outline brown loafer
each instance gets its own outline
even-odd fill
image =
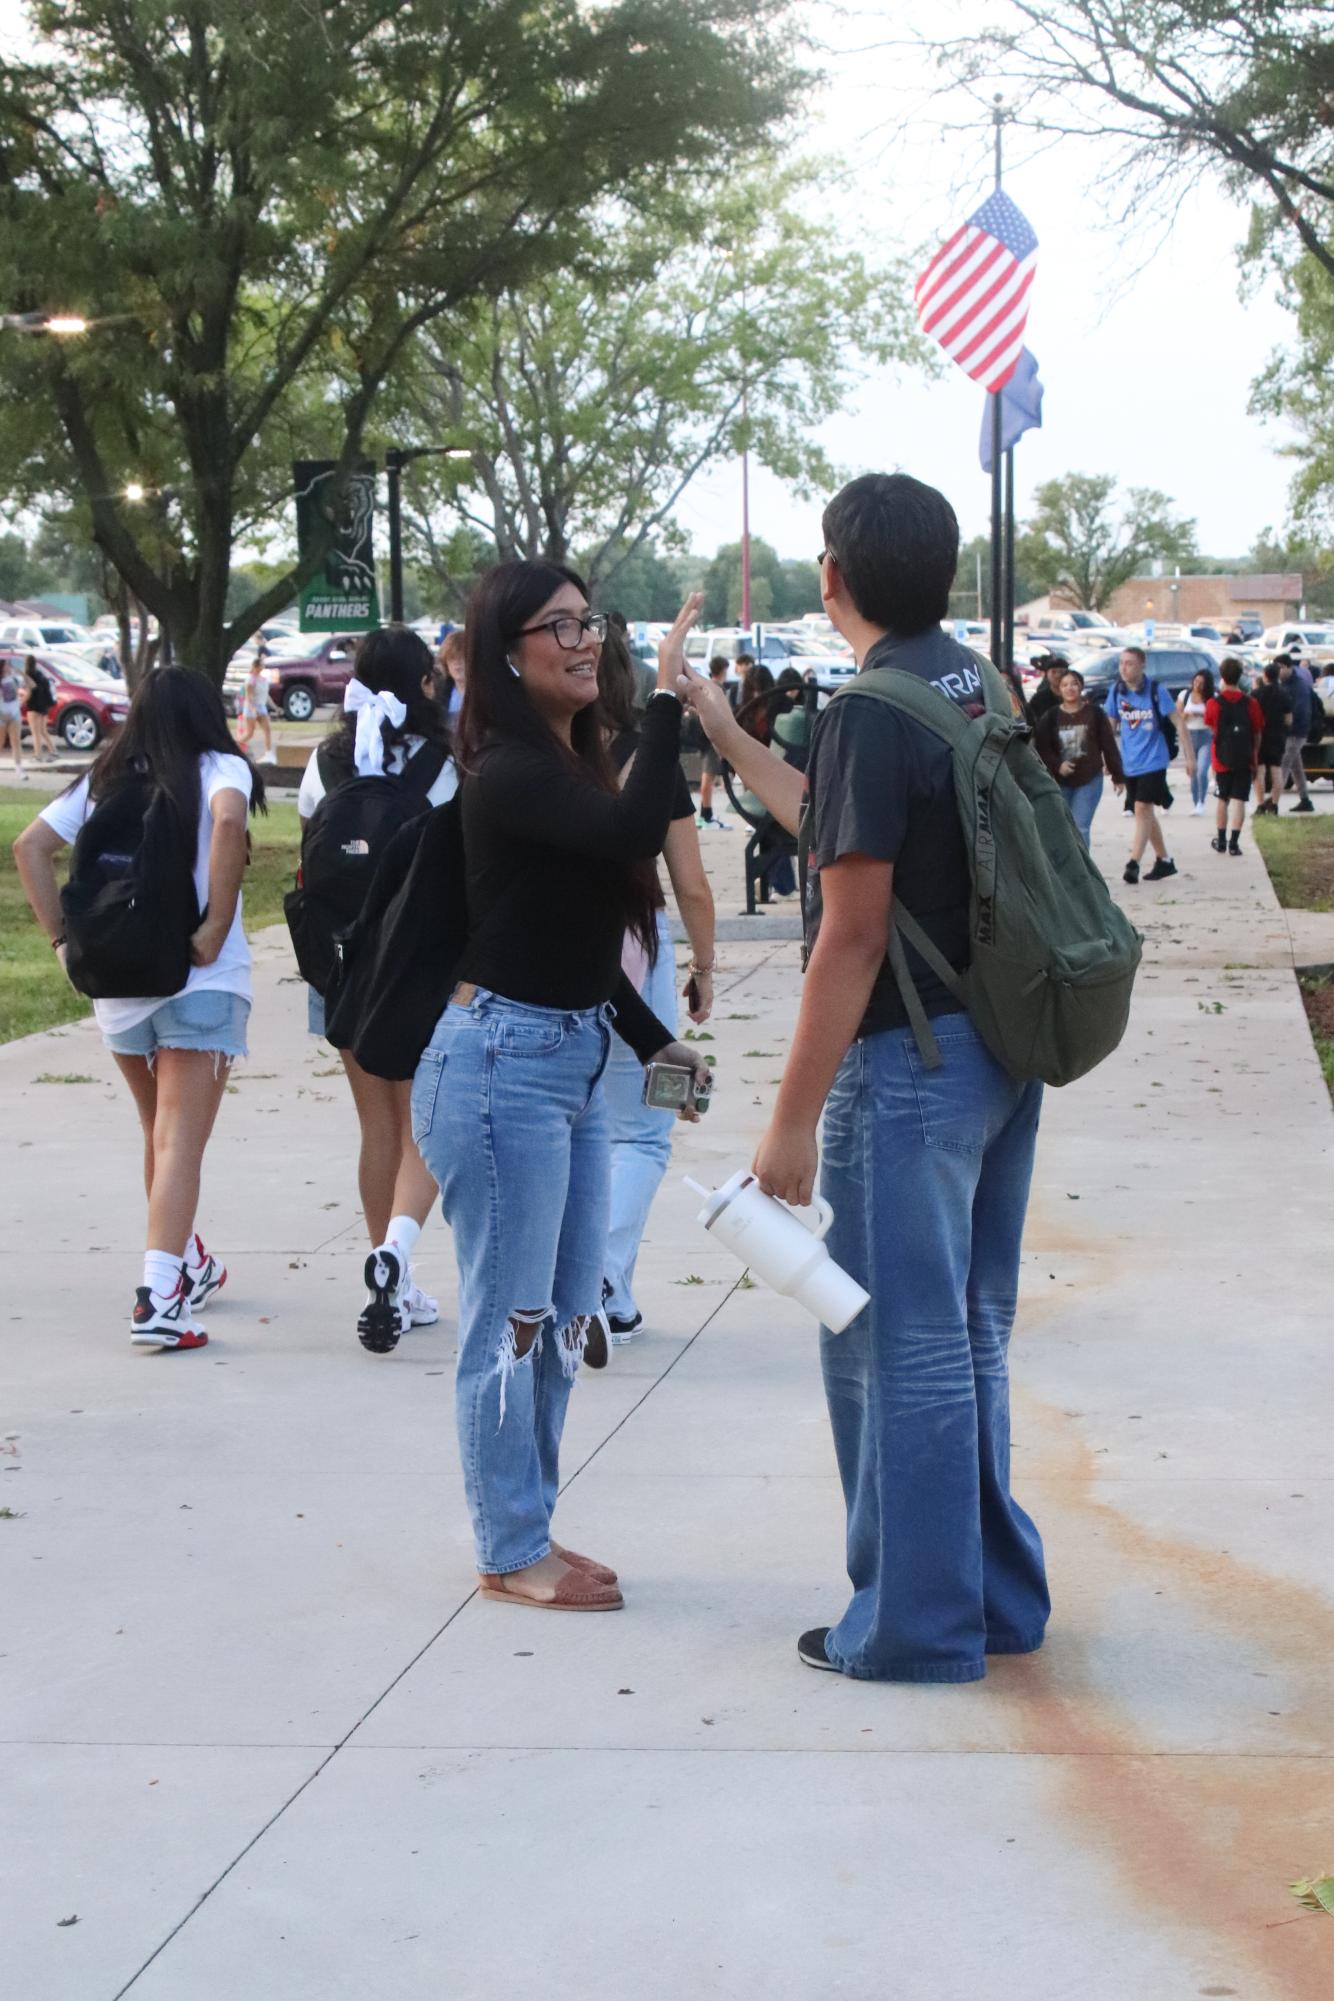
[[[525,1605],[538,1609],[563,1610],[582,1612],[604,1612],[623,1608],[624,1600],[618,1587],[600,1582],[583,1570],[569,1565],[554,1584],[525,1584],[521,1574],[479,1574],[480,1595],[493,1601]]]
[[[551,1553],[570,1565],[584,1572],[599,1582],[608,1585],[616,1585],[619,1579],[615,1570],[588,1557],[565,1548],[553,1540],[550,1544]]]

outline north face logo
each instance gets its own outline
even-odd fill
[[[357,857],[370,855],[370,844],[364,839],[356,838],[342,844],[341,851],[344,855]]]

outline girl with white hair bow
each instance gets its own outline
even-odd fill
[[[358,645],[355,668],[344,695],[343,712],[307,766],[297,800],[301,818],[308,821],[326,792],[354,777],[400,779],[411,760],[435,745],[446,751],[445,761],[425,797],[429,806],[444,804],[457,790],[458,776],[429,648],[412,630],[392,625],[367,634]],[[437,1189],[412,1140],[409,1108],[410,1084],[378,1078],[363,1070],[350,1051],[339,1051],[354,1099],[360,1127],[359,1189],[372,1249],[366,1264],[367,1299],[357,1326],[365,1346],[388,1349],[408,1327],[432,1324],[438,1317],[438,1304],[413,1283],[411,1261],[419,1233],[434,1204]],[[308,990],[309,1032],[324,1035],[324,998],[312,988]]]

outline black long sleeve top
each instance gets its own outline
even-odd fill
[[[682,715],[678,700],[668,693],[649,701],[632,774],[618,793],[604,793],[559,750],[508,739],[485,745],[461,790],[470,934],[456,973],[459,979],[528,1005],[576,1011],[612,1002],[619,1035],[645,1060],[672,1039],[620,969],[626,918],[615,871],[618,861],[650,859],[662,851],[675,799]]]

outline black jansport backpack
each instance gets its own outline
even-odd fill
[[[448,999],[468,930],[461,798],[457,796],[401,827],[385,848],[358,920],[337,940],[335,969],[326,993],[326,1037],[336,1048],[350,1050],[361,1067],[374,1076],[401,1081],[412,1077]]]
[[[304,828],[297,884],[284,899],[284,911],[301,975],[322,995],[326,994],[335,969],[337,936],[356,923],[380,859],[398,830],[425,812],[428,795],[444,766],[449,752],[441,745],[425,744],[419,747],[399,776],[351,777],[329,788]],[[321,775],[329,782],[324,746],[319,753]]]
[[[184,828],[170,796],[146,780],[132,780],[94,806],[75,840],[69,878],[61,891],[67,974],[77,989],[93,999],[171,997],[185,987],[191,967],[190,940],[202,920],[194,879],[196,829]]]
[[[1219,768],[1231,772],[1249,772],[1252,763],[1254,739],[1251,723],[1249,700],[1245,696],[1231,701],[1220,695],[1214,747],[1214,755]]]

